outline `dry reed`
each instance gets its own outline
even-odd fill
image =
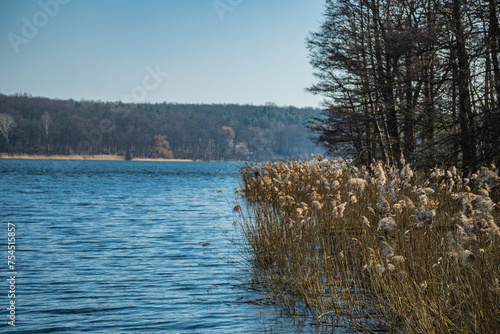
[[[249,263],[256,280],[275,301],[280,310],[291,315],[306,315],[315,317],[319,322],[343,323],[359,331],[386,331],[406,333],[500,333],[500,231],[498,227],[500,215],[500,178],[495,167],[483,168],[469,178],[462,179],[455,169],[446,170],[434,169],[428,177],[413,171],[408,164],[401,169],[379,163],[360,168],[336,161],[325,161],[319,156],[311,161],[294,161],[244,165],[240,170],[243,181],[242,195],[249,204],[249,219],[240,209],[242,230],[248,244]]]

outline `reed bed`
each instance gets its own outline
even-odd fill
[[[248,204],[248,213],[237,206],[243,234],[248,244],[248,260],[255,279],[281,311],[293,316],[311,316],[321,323],[342,324],[361,332],[384,331],[407,333],[493,333],[500,332],[500,186],[497,167],[483,168],[468,178],[462,178],[455,168],[445,170],[436,168],[425,175],[414,171],[407,165],[400,169],[379,163],[359,168],[340,161],[325,161],[319,156],[313,160],[247,164],[239,168],[244,185],[240,192]]]

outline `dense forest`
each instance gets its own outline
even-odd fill
[[[452,165],[462,167],[465,175],[480,166],[500,162],[500,30],[499,25],[500,1],[493,0],[326,0],[324,15],[325,19],[318,32],[312,33],[306,42],[318,82],[308,90],[325,97],[325,111],[309,126],[316,135],[316,141],[332,153],[354,157],[363,163],[378,159],[397,164],[403,159],[419,166]]]
[[[225,104],[218,105],[161,103],[157,104],[130,104],[88,101],[58,100],[30,96],[25,94],[10,96],[0,94],[0,152],[19,154],[52,154],[67,155],[73,154],[92,155],[109,154],[125,156],[129,158],[139,157],[150,158],[168,158],[202,160],[273,160],[290,157],[302,158],[317,150],[308,137],[306,126],[310,119],[318,114],[319,110],[311,108],[279,107],[271,103],[261,106]]]

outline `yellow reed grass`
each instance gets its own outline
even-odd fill
[[[243,182],[242,195],[249,204],[251,218],[241,217],[243,233],[248,243],[249,262],[255,279],[276,302],[280,310],[291,315],[306,315],[314,317],[320,322],[344,323],[360,331],[386,330],[404,333],[500,333],[500,207],[500,178],[495,167],[483,168],[469,178],[462,179],[455,168],[448,170],[435,169],[426,176],[406,165],[401,169],[379,163],[359,168],[340,161],[330,161],[320,158],[307,161],[292,161],[243,165],[240,170]]]

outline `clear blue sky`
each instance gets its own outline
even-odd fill
[[[305,46],[305,39],[309,32],[318,30],[322,17],[324,0],[35,0],[0,0],[0,94],[25,93],[52,98],[134,102],[223,103],[260,104],[273,102],[279,105],[318,106],[321,98],[303,91],[314,82]]]

